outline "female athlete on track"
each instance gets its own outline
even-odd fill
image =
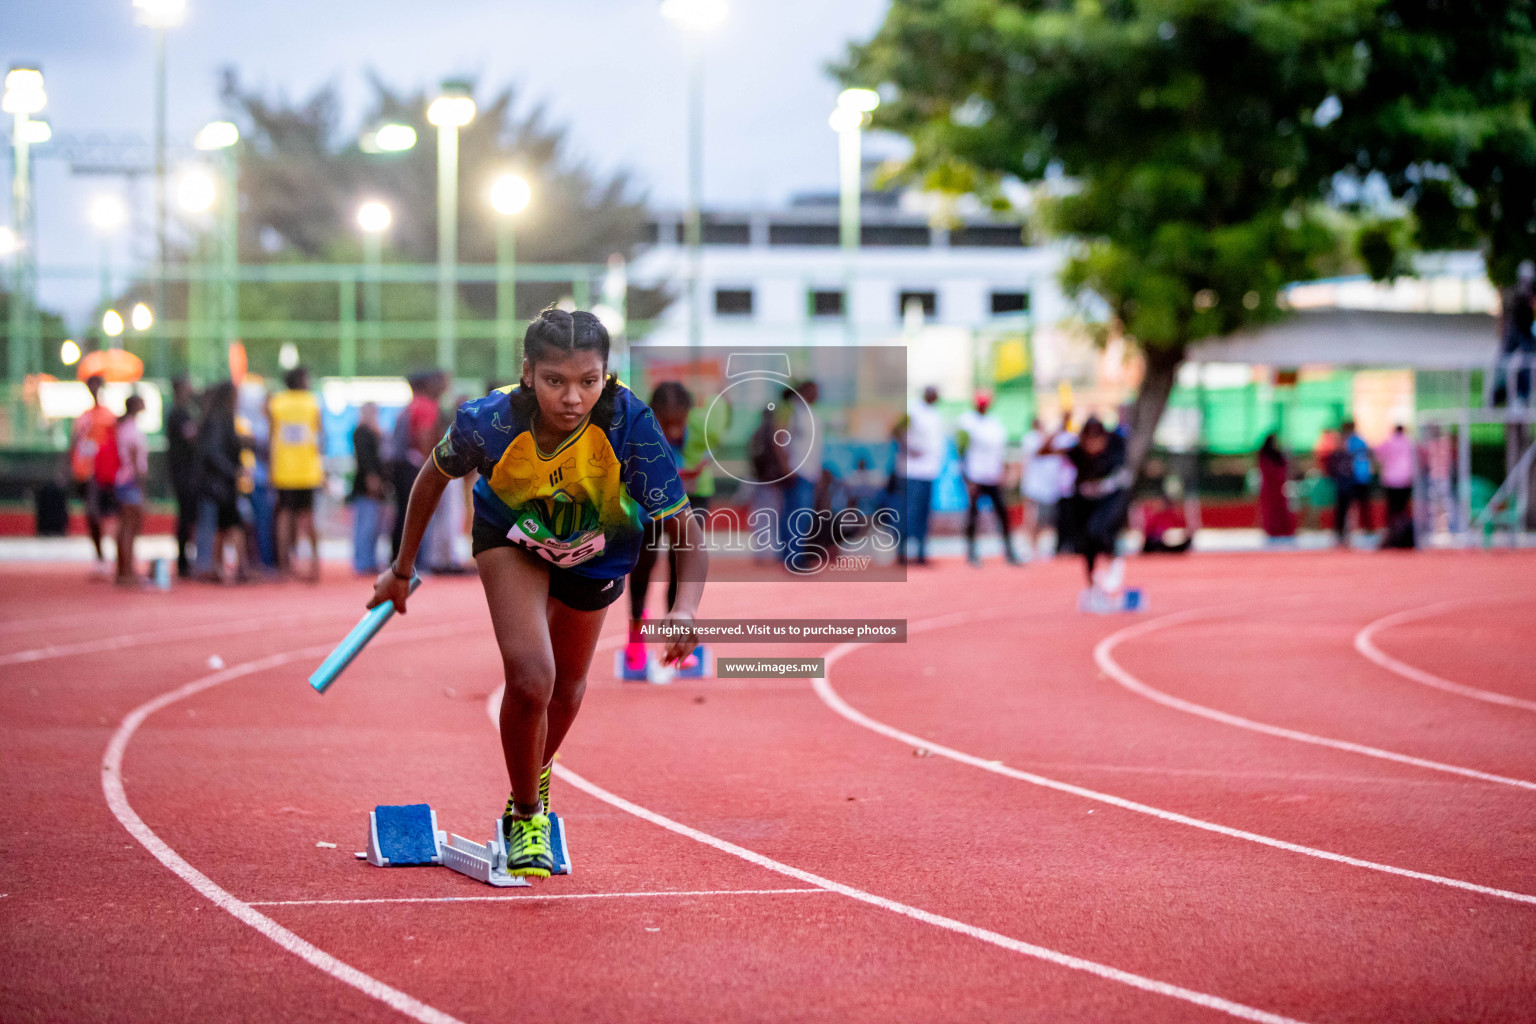
[[[547,877],[552,867],[548,797],[552,760],[581,706],[587,674],[608,605],[617,600],[637,559],[648,521],[660,521],[682,562],[677,602],[666,617],[683,627],[666,645],[666,661],[678,661],[698,643],[692,627],[708,566],[701,528],[692,515],[666,441],[650,408],[606,370],[610,344],[607,331],[594,315],[546,309],[526,330],[521,384],[464,404],[412,486],[399,555],[377,580],[370,608],[391,600],[403,614],[420,541],[448,481],[479,470],[474,492],[473,551],[490,610],[506,678],[499,725],[511,791],[502,820],[510,874]]]
[[[695,408],[692,394],[678,381],[664,381],[652,393],[650,407],[667,441],[690,505],[690,515],[701,519],[706,515],[714,490],[705,409]],[[624,650],[624,666],[628,673],[645,673],[647,669],[646,646],[640,634],[650,580],[659,557],[663,524],[653,521],[647,528],[645,540],[629,581],[631,608],[629,642]],[[677,550],[668,549],[667,608],[675,606],[681,576]],[[685,669],[697,663],[696,655],[690,652],[679,665]],[[721,404],[728,414],[729,406]]]

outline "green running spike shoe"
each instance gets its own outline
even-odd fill
[[[505,814],[502,819],[502,831],[507,854],[507,870],[510,875],[521,876],[549,877],[553,869],[553,859],[550,837],[550,825],[548,816],[543,813],[527,818],[517,818]]]

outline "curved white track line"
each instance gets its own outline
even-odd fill
[[[1176,999],[1221,1012],[1240,1019],[1276,1024],[1301,1024],[1294,1019],[1036,945],[876,895],[791,866],[673,820],[623,798],[596,785],[558,762],[552,767],[557,777],[595,798],[653,824],[763,868],[896,914],[1018,953],[1166,997]],[[493,726],[499,725],[499,706],[502,687],[490,694],[485,708]]]
[[[1113,649],[1126,640],[1215,613],[1208,608],[1165,616],[1120,630],[1103,639],[1094,648],[1094,658],[1099,667],[1119,684],[1134,693],[1171,708],[1251,731],[1427,769],[1535,791],[1536,783],[1529,781],[1416,757],[1366,745],[1321,736],[1252,720],[1177,698],[1151,687],[1121,667],[1112,656]]]
[[[226,891],[183,859],[144,823],[128,802],[122,780],[122,763],[127,746],[142,723],[158,710],[231,680],[300,660],[325,656],[334,645],[326,643],[247,662],[203,677],[142,704],[127,715],[113,735],[102,762],[102,787],[109,807],[128,832],[163,865],[220,908],[316,968],[424,1024],[463,1024],[457,1019],[422,1002],[349,965],[303,939]],[[372,646],[453,634],[479,628],[457,624],[396,633],[375,639]]]
[[[181,627],[149,633],[134,633],[79,642],[31,649],[0,655],[0,667],[18,664],[38,662],[58,658],[126,649],[156,644],[258,631],[287,624],[307,624],[316,622],[316,615],[286,615],[232,622],[224,621]]]
[[[1354,636],[1354,647],[1363,656],[1377,665],[1403,678],[1461,696],[1496,704],[1536,711],[1536,701],[1526,700],[1501,693],[1460,684],[1427,672],[1387,655],[1374,642],[1376,634],[1382,630],[1411,621],[1429,617],[1453,606],[1471,603],[1467,600],[1452,600],[1400,612],[1372,621]]]
[[[1536,896],[1477,884],[1458,879],[1406,869],[1331,852],[1199,819],[1010,767],[998,762],[977,757],[879,722],[848,705],[830,685],[831,666],[840,658],[865,644],[841,644],[826,655],[826,677],[812,681],[815,693],[835,712],[851,722],[878,733],[947,758],[1000,775],[1137,813],[1289,852],[1392,875],[1424,881],[1536,906]],[[908,626],[908,634],[921,631],[921,623]]]

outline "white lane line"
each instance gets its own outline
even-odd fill
[[[1214,609],[1200,609],[1166,616],[1120,630],[1103,639],[1094,649],[1094,659],[1101,669],[1123,687],[1164,706],[1254,732],[1345,751],[1379,759],[1535,791],[1536,783],[1529,781],[1417,757],[1353,742],[1334,739],[1252,720],[1177,698],[1153,688],[1124,669],[1112,656],[1113,650],[1124,641],[1158,630],[1216,613]]]
[[[1469,599],[1462,599],[1437,603],[1396,613],[1371,622],[1354,636],[1354,647],[1363,656],[1377,665],[1403,678],[1461,696],[1496,704],[1536,711],[1536,701],[1526,700],[1497,692],[1460,684],[1425,671],[1383,653],[1375,643],[1376,634],[1391,627],[1431,616],[1455,606],[1472,603]]]
[[[64,657],[120,650],[156,644],[260,631],[285,625],[314,624],[318,617],[314,615],[297,616],[288,615],[232,622],[228,621],[181,627],[149,633],[135,633],[80,642],[31,649],[0,655],[0,666],[37,662]]]
[[[1396,867],[1306,846],[1188,816],[1010,767],[998,761],[984,759],[946,746],[875,720],[850,706],[832,688],[829,681],[832,667],[837,659],[866,644],[841,644],[826,656],[826,677],[812,681],[814,691],[832,710],[853,723],[902,742],[983,770],[1043,787],[1164,820],[1290,852],[1384,873],[1433,883],[1528,904],[1536,905],[1536,896],[1485,886],[1462,880]],[[908,625],[908,635],[918,630],[914,625]]]
[[[142,704],[127,715],[113,735],[102,762],[102,786],[109,807],[128,832],[163,865],[220,908],[311,965],[338,980],[424,1024],[463,1024],[457,1019],[422,1002],[353,967],[303,939],[226,891],[183,859],[142,821],[129,803],[122,780],[122,764],[127,745],[150,714],[222,683],[303,659],[323,657],[335,646],[327,643],[270,656],[207,675]],[[458,624],[387,634],[372,641],[374,646],[478,630],[477,626]]]
[[[1271,1024],[1301,1024],[1295,1019],[1154,979],[1036,945],[876,895],[791,866],[663,816],[601,788],[558,762],[553,765],[556,776],[595,798],[653,824],[766,869],[849,898],[897,914],[1015,952],[1152,993],[1221,1012],[1237,1018]],[[488,697],[486,711],[494,727],[499,722],[500,687]]]
[[[274,901],[247,901],[248,906],[300,906],[405,903],[521,902],[624,898],[735,896],[748,895],[819,894],[829,891],[822,888],[781,888],[777,889],[748,889],[726,890],[606,892],[551,894],[488,895],[477,896],[338,899],[309,899]]]

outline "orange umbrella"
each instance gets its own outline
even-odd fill
[[[94,375],[99,375],[109,382],[134,382],[142,377],[144,368],[141,358],[123,349],[103,349],[87,353],[79,361],[77,368],[77,379],[83,381]]]

